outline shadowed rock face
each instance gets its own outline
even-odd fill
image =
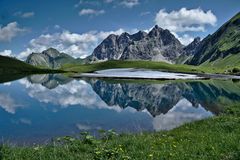
[[[190,56],[188,55],[194,55],[196,53],[196,49],[197,49],[201,42],[201,41],[200,37],[196,37],[193,41],[194,42],[192,42],[188,45],[185,47],[184,48],[185,53],[186,51],[186,55]]]
[[[124,33],[119,36],[113,34],[109,36],[94,50],[92,54],[88,59],[89,61],[108,60],[116,60],[120,59],[125,60],[125,59],[136,60],[147,60],[164,61],[173,62],[179,55],[184,54],[183,47],[179,41],[167,30],[161,28],[156,25],[148,34],[146,32],[140,31],[138,33],[131,35],[127,33]]]

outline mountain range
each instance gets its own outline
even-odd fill
[[[40,53],[33,53],[29,55],[26,61],[28,63],[37,66],[44,66],[48,68],[60,68],[62,65],[70,63],[91,63],[110,60],[139,60],[162,61],[175,64],[184,64],[182,63],[193,65],[210,65],[219,67],[226,66],[240,65],[240,12],[222,26],[214,33],[208,36],[202,40],[198,37],[193,40],[189,45],[185,46],[167,29],[163,29],[156,25],[152,29],[149,33],[142,31],[140,31],[132,35],[125,32],[120,35],[111,34],[98,45],[94,50],[92,54],[83,60],[74,58],[64,53],[61,53],[55,49],[50,48]]]
[[[110,82],[102,80],[93,79],[85,79],[92,87],[93,89],[105,103],[112,107],[116,106],[120,106],[122,108],[132,107],[138,111],[142,111],[146,109],[150,114],[154,117],[161,114],[165,114],[175,106],[181,99],[185,99],[191,102],[192,106],[196,108],[200,105],[204,107],[206,111],[211,111],[212,113],[217,114],[221,113],[226,105],[238,103],[236,102],[240,99],[239,82],[225,81],[217,81],[213,80],[201,82],[200,81],[196,81],[180,83],[164,83],[160,84],[154,83],[124,83],[124,81],[114,82]],[[235,87],[228,87],[232,85]]]

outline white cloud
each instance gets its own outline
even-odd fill
[[[5,50],[1,52],[0,51],[0,55],[5,56],[13,56],[12,51],[13,50]]]
[[[70,107],[76,105],[96,109],[94,108],[104,109],[108,109],[113,110],[118,112],[123,110],[118,106],[108,106],[95,92],[92,88],[91,85],[82,80],[76,81],[78,80],[74,80],[66,84],[62,85],[50,90],[46,88],[40,84],[32,83],[28,82],[27,79],[22,79],[18,81],[20,82],[20,84],[24,85],[27,90],[28,95],[42,103],[48,103],[56,105],[58,107],[65,108]],[[46,78],[45,75],[40,75],[36,78],[38,79],[42,79]],[[0,98],[1,98],[1,94],[0,93]],[[39,77],[42,76],[43,78]],[[39,83],[41,83],[40,80]],[[1,103],[1,99],[0,100]]]
[[[145,16],[150,14],[152,12],[147,11],[146,12],[142,12],[141,11],[140,16]]]
[[[123,0],[120,4],[128,8],[131,8],[139,4],[139,0]]]
[[[25,60],[27,56],[33,52],[41,52],[46,49],[51,47],[55,48],[61,52],[64,52],[74,57],[79,57],[83,58],[91,54],[96,46],[104,39],[108,36],[108,35],[113,34],[119,35],[125,31],[126,30],[119,28],[121,29],[119,29],[115,31],[92,31],[80,34],[76,33],[70,33],[72,32],[66,30],[64,31],[52,34],[43,34],[36,38],[31,40],[29,43],[28,47],[22,52],[18,55],[18,58]],[[136,30],[131,31],[132,32]]]
[[[30,18],[34,16],[36,14],[33,12],[27,12],[23,13],[21,12],[17,12],[13,14],[16,16],[18,16],[22,18]]]
[[[1,107],[6,111],[12,114],[15,114],[16,110],[16,109],[20,107],[21,108],[24,106],[17,104],[16,103],[13,98],[9,95],[8,94],[0,93],[0,107]]]
[[[16,22],[12,22],[8,24],[4,27],[0,26],[0,42],[3,41],[1,42],[6,41],[4,42],[9,41],[13,40],[11,39],[17,36],[18,34],[26,31],[26,29],[20,28],[18,27],[18,23]]]
[[[105,3],[111,3],[115,0],[104,0]]]
[[[213,26],[215,25],[217,21],[217,17],[213,14],[211,10],[205,11],[199,8],[195,9],[191,9],[181,8],[180,10],[176,11],[167,12],[165,9],[161,9],[156,15],[155,20],[155,22],[159,27],[170,30],[172,34],[174,34],[175,37],[179,39],[179,40],[182,44],[186,45],[193,41],[194,37],[193,37],[189,34],[183,32],[203,32],[206,30],[206,26],[209,25]],[[185,33],[180,35],[179,33]]]
[[[183,45],[187,45],[193,41],[194,40],[194,36],[193,38],[192,36],[188,34],[184,34],[181,36],[173,32],[172,33]]]
[[[55,26],[54,24],[54,29],[60,29],[61,27],[61,26],[56,24]]]
[[[24,18],[29,18],[34,16],[36,14],[33,12],[25,12],[27,13],[23,13],[21,17]]]
[[[174,107],[165,114],[163,114],[159,115],[154,118],[153,119],[153,126],[156,131],[165,130],[170,130],[186,123],[188,123],[194,121],[199,120],[213,116],[212,115],[212,113],[208,111],[206,111],[200,104],[197,108],[193,107],[191,103],[186,99],[181,99]]]
[[[216,24],[217,20],[216,16],[213,14],[211,10],[205,11],[199,8],[195,9],[191,9],[181,8],[180,10],[176,11],[172,11],[168,13],[165,9],[161,9],[156,15],[155,19],[155,23],[161,27],[165,29],[167,29],[173,32],[177,32],[194,31],[205,31],[205,27],[206,25],[210,25],[214,26]]]
[[[101,10],[87,9],[82,9],[79,13],[80,16],[87,15],[96,15],[94,16],[100,15],[105,13],[105,10]]]
[[[96,6],[101,4],[100,1],[84,0],[80,0],[77,4],[74,5],[75,8],[77,8],[82,5],[91,5]],[[105,2],[105,1],[104,0],[104,2]]]

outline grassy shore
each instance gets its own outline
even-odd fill
[[[80,65],[74,64],[67,64],[65,65],[60,69],[68,72],[81,73],[89,72],[93,72],[97,70],[111,69],[114,68],[141,68],[158,70],[165,71],[173,72],[192,73],[224,73],[225,71],[226,70],[216,67],[217,68],[206,66],[195,66],[179,64],[171,64],[163,62],[147,61],[124,61],[110,60],[112,61],[108,61],[90,64],[78,64]]]
[[[0,54],[0,83],[8,82],[11,81],[22,78],[29,75],[34,74],[39,74],[56,73],[62,73],[65,71],[57,70],[47,69],[35,67],[24,62],[11,57],[1,56]]]
[[[90,64],[66,64],[60,69],[69,73],[66,74],[71,75],[76,73],[80,73],[93,72],[99,70],[109,69],[118,68],[134,68],[149,69],[165,71],[169,72],[190,73],[206,73],[227,74],[238,74],[240,71],[240,69],[239,69],[235,67],[229,67],[229,66],[226,68],[222,67],[218,67],[207,65],[196,66],[181,64],[171,64],[163,62],[147,61],[128,61],[113,60],[109,61],[101,62]],[[237,69],[237,72],[234,71]]]
[[[47,159],[59,160],[72,159],[114,159],[112,160],[119,159],[200,159],[205,160],[234,159],[238,159],[240,156],[240,106],[232,106],[234,107],[227,108],[224,113],[218,116],[184,125],[171,131],[164,131],[153,133],[118,135],[114,131],[102,132],[102,139],[96,139],[86,133],[82,133],[78,138],[68,137],[59,138],[51,144],[47,145],[42,145],[30,147],[22,147],[3,145],[0,149],[0,158],[5,159],[27,160],[38,159],[46,160]]]

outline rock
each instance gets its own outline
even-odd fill
[[[161,61],[174,62],[176,58],[180,55],[184,53],[183,49],[183,45],[179,41],[179,40],[175,38],[173,34],[170,33],[170,31],[162,29],[156,25],[148,34],[146,32],[140,31],[132,35],[127,33],[123,33],[119,36],[113,34],[104,39],[102,43],[96,47],[91,56],[88,57],[88,61],[93,62],[93,61],[114,60],[146,60]]]
[[[63,64],[70,63],[75,63],[75,59],[72,57],[64,53],[61,53],[57,50],[53,48],[49,48],[49,49],[42,51],[44,52],[38,53],[34,53],[30,54],[27,58],[26,63],[28,63],[32,65],[37,66],[54,69],[56,69],[60,68]]]

